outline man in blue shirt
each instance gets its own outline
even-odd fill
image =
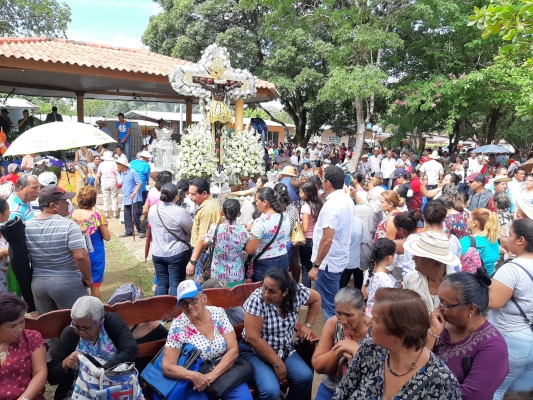
[[[131,169],[129,163],[123,156],[115,160],[119,174],[121,174],[124,211],[125,234],[119,235],[120,238],[131,236],[133,235],[133,222],[140,233],[140,218],[142,211],[142,196],[141,191],[142,183],[141,179],[135,170]]]
[[[150,177],[150,166],[148,162],[151,155],[148,151],[144,150],[138,154],[139,159],[134,160],[130,162],[130,168],[134,170],[139,176],[142,182],[141,192],[142,194],[142,202],[143,206],[146,201],[148,193],[147,187]],[[146,231],[141,228],[139,232],[139,237],[143,239],[146,235]]]
[[[7,201],[9,205],[10,213],[9,219],[15,218],[15,216],[19,216],[24,222],[34,217],[34,213],[30,204],[33,201],[37,199],[41,187],[37,178],[32,175],[26,174],[21,176],[20,176],[15,187],[15,191],[10,196]]]
[[[114,139],[116,140],[123,146],[127,159],[130,160],[130,150],[131,128],[131,122],[125,121],[123,113],[119,113],[118,116],[119,122],[116,123],[116,128],[115,135]]]
[[[285,166],[279,176],[279,182],[285,184],[287,188],[290,200],[294,203],[299,203],[300,201],[299,190],[293,186],[291,182],[292,178],[296,177],[296,172],[294,168],[290,166]]]

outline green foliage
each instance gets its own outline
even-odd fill
[[[66,32],[68,25],[71,21],[71,11],[68,5],[57,0],[0,0],[1,19],[0,26],[0,32],[1,36],[38,36],[43,35],[55,37],[66,37]]]

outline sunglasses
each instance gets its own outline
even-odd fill
[[[94,322],[94,323],[91,327],[87,328],[85,327],[81,327],[81,328],[74,325],[73,320],[70,325],[74,332],[80,333],[78,332],[83,332],[87,333],[91,331],[97,324],[100,320],[99,318],[98,320]]]
[[[199,297],[194,297],[190,299],[185,299],[180,302],[180,306],[183,308],[187,308],[191,305],[195,305],[198,303],[199,299],[203,297],[204,294],[202,293],[203,294]]]

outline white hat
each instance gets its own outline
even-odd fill
[[[152,157],[151,153],[145,150],[144,150],[138,154],[138,157],[147,158],[152,158]]]
[[[433,151],[429,156],[429,158],[434,159],[440,159],[440,156],[439,156],[437,151]]]
[[[421,257],[429,258],[448,265],[460,265],[460,260],[451,251],[450,246],[450,242],[447,236],[438,232],[429,231],[427,232],[423,232],[419,237],[415,237],[411,240],[408,239],[404,244],[404,248],[408,250],[412,254]]]
[[[113,155],[112,151],[105,151],[102,157],[101,156],[102,161],[114,161]]]
[[[285,166],[280,174],[281,175],[294,176],[292,177],[296,176],[296,173],[294,168],[290,166]]]
[[[185,280],[180,283],[177,289],[177,295],[178,305],[183,299],[187,299],[195,297],[199,292],[202,292],[202,287],[198,283],[191,280]]]
[[[57,185],[58,180],[56,175],[53,172],[47,171],[41,173],[38,177],[39,184],[42,186]]]
[[[518,202],[517,201],[516,205],[529,219],[533,219],[533,204],[530,203],[525,200],[522,200]]]
[[[126,157],[122,157],[122,156],[115,160],[116,164],[117,163],[127,167],[130,167],[129,163]]]

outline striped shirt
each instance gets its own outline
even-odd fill
[[[29,203],[25,203],[14,193],[12,193],[6,202],[9,204],[10,214],[9,218],[10,220],[15,218],[15,216],[19,216],[24,222],[30,219],[34,218],[34,213]]]
[[[189,242],[193,221],[186,210],[172,202],[162,202],[149,208],[148,219],[151,227],[152,239],[151,251],[153,255],[157,257],[172,257],[189,249],[183,242],[176,239],[167,229],[167,228],[185,242]]]
[[[48,218],[38,219],[34,218],[26,222],[26,231],[25,231],[27,247],[32,261],[33,272],[33,276],[48,276],[52,275],[69,276],[82,276],[77,267],[72,252],[73,250],[82,249],[86,249],[86,243],[80,229],[76,223],[59,215],[55,215]]]

